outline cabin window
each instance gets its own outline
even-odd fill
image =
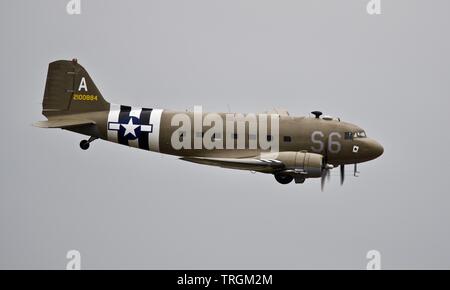
[[[267,135],[267,140],[269,143],[272,139],[272,135]]]
[[[284,136],[283,138],[284,142],[291,142],[292,139],[291,136]]]
[[[179,141],[182,142],[183,142],[184,137],[185,133],[186,132],[180,132],[179,135]]]
[[[238,135],[239,134],[235,133],[233,134],[232,135],[233,140],[234,139],[238,139]]]
[[[344,135],[344,139],[348,140],[352,140],[353,138],[353,133],[351,132],[345,132]]]

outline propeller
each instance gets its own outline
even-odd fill
[[[330,180],[331,170],[332,169],[334,168],[333,165],[327,164],[325,160],[324,162],[324,166],[322,171],[321,180],[321,188],[322,192],[324,189],[326,179],[328,181]],[[345,177],[345,166],[346,165],[342,164],[340,166],[340,181],[341,187],[344,183]],[[354,176],[357,177],[359,173],[359,171],[357,170],[357,166],[355,163],[354,168]]]
[[[329,164],[325,164],[322,170],[321,181],[321,191],[325,190],[324,189],[325,183],[325,181],[328,181],[329,182],[331,175],[331,169],[335,168],[333,166]]]
[[[331,177],[331,169],[335,168],[332,166],[334,165],[328,164],[328,152],[326,148],[324,154],[322,173],[321,178],[321,191],[323,192],[325,184],[325,180],[329,182]]]
[[[329,178],[330,173],[328,167],[327,169],[328,163],[328,153],[327,148],[326,146],[324,154],[322,171],[321,178],[321,189],[322,193],[324,191],[325,181],[327,178],[327,176],[329,181],[330,176]]]
[[[327,146],[325,149],[324,155],[322,172],[321,179],[321,191],[323,192],[325,184],[325,181],[330,181],[331,175],[331,169],[334,169],[333,165],[329,164],[328,163],[328,155]],[[341,187],[344,183],[345,177],[345,165],[341,163],[340,168],[340,181]],[[355,166],[355,177],[357,173],[356,163]]]
[[[322,173],[321,180],[321,190],[323,193],[324,189],[326,176],[327,173],[325,172],[328,170],[324,169]]]
[[[324,156],[323,161],[323,165],[321,179],[321,191],[323,192],[325,184],[325,180],[329,182],[331,178],[331,169],[335,168],[334,167],[333,165],[329,164],[328,163],[328,146],[326,146],[325,149],[323,156]]]

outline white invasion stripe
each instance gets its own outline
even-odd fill
[[[154,126],[150,125],[141,125],[141,132],[147,132],[151,133],[152,131],[152,127]]]
[[[116,130],[116,131],[120,129],[120,124],[118,123],[109,123],[109,130]]]
[[[129,115],[131,117],[135,117],[139,119],[141,114],[142,108],[132,107],[130,112]],[[132,147],[139,148],[139,142],[138,137],[137,139],[128,141],[128,145]]]
[[[129,115],[131,117],[141,118],[140,117],[140,113],[141,115],[142,108],[132,107],[130,112]]]
[[[109,122],[113,122],[117,123],[119,119],[120,107],[120,105],[114,104],[110,104],[110,110],[108,116],[108,125],[109,123]],[[118,131],[109,129],[107,124],[107,138],[109,141],[117,143],[118,141]]]
[[[150,123],[153,127],[152,129],[152,133],[149,133],[149,147],[150,151],[160,152],[159,151],[159,140],[160,128],[161,118],[163,110],[161,109],[153,109],[151,113],[150,119]]]

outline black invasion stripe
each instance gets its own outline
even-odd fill
[[[121,105],[120,108],[119,118],[119,122],[120,124],[124,124],[128,123],[130,111],[131,111],[131,106],[127,106]],[[118,138],[118,143],[125,145],[128,145],[128,139],[125,138],[125,136],[122,136],[119,131]]]
[[[139,145],[139,148],[142,149],[149,150],[149,142],[148,144],[149,138],[149,132],[142,132],[142,130],[138,141]],[[143,107],[141,112],[140,119],[140,124],[143,125],[149,125],[152,109],[144,108]]]

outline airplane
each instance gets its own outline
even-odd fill
[[[326,180],[330,179],[330,171],[334,168],[340,167],[340,184],[344,183],[345,165],[354,164],[354,176],[358,175],[357,164],[375,159],[383,154],[384,149],[377,141],[367,136],[365,130],[358,126],[334,117],[324,115],[319,111],[314,111],[308,116],[290,116],[287,111],[277,109],[270,112],[255,114],[219,113],[204,113],[200,110],[188,112],[129,106],[113,104],[106,101],[85,69],[78,63],[77,59],[53,61],[49,64],[42,106],[42,114],[48,119],[33,124],[42,128],[58,128],[85,135],[90,137],[80,142],[80,148],[86,151],[94,140],[100,139],[140,149],[178,156],[182,160],[200,164],[270,174],[281,184],[288,184],[294,181],[298,184],[304,183],[307,178],[320,178],[322,191]]]

